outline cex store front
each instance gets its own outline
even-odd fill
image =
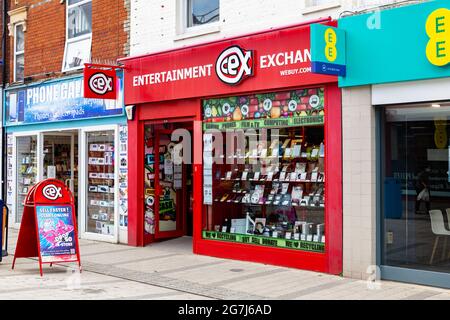
[[[190,47],[125,59],[125,102],[128,114],[128,158],[130,179],[128,189],[129,208],[128,241],[129,245],[142,246],[168,238],[192,235],[194,253],[233,259],[246,260],[338,274],[342,272],[342,214],[341,97],[336,77],[311,73],[309,24],[303,24]],[[328,19],[319,23],[332,24]]]

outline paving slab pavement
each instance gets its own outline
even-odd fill
[[[9,256],[0,264],[0,299],[165,299],[176,300],[180,299],[261,300],[271,299],[278,300],[313,300],[318,299],[341,300],[391,299],[418,300],[450,300],[450,290],[381,280],[375,290],[366,281],[345,278],[326,274],[249,262],[230,260],[192,254],[191,237],[185,237],[153,244],[143,248],[80,239],[80,248],[83,272],[78,273],[74,264],[57,265],[52,267],[44,266],[44,277],[40,278],[36,259],[17,259],[15,270],[11,270],[11,266],[17,234],[17,230],[10,230]]]

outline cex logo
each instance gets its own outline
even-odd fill
[[[231,46],[223,51],[219,56],[216,62],[216,73],[219,79],[225,83],[231,85],[235,85],[239,83],[244,79],[248,77],[253,76],[253,51],[249,50],[245,50],[237,46]]]
[[[61,187],[56,187],[55,185],[51,184],[46,186],[43,189],[43,196],[48,199],[51,200],[55,200],[59,198],[62,198],[63,196],[61,192]]]
[[[112,92],[113,90],[113,77],[109,77],[103,73],[99,72],[94,74],[90,77],[90,78],[88,83],[91,90],[97,94],[102,95],[106,94],[108,92]]]

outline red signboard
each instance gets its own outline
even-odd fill
[[[254,92],[260,90],[265,90],[331,82],[337,82],[337,77],[311,73],[310,32],[309,24],[294,27],[197,46],[134,58],[128,58],[121,60],[125,65],[125,101],[127,105],[149,102],[218,95],[229,95],[240,92]],[[330,25],[336,24],[329,21]]]
[[[116,99],[117,94],[116,83],[116,67],[112,67],[100,65],[89,64],[85,64],[84,73],[84,98],[105,99]]]
[[[41,277],[43,275],[42,264],[47,263],[51,265],[55,263],[77,262],[81,269],[77,230],[73,195],[67,186],[59,180],[53,179],[47,179],[37,184],[29,191],[24,204],[24,209],[15,253],[12,268],[14,268],[16,258],[38,257]]]

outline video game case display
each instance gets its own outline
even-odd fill
[[[240,235],[229,241],[246,243],[250,234],[253,244],[266,245],[272,241],[272,246],[279,247],[287,246],[301,250],[309,250],[307,243],[325,244],[325,146],[323,126],[305,128],[299,127],[279,128],[276,132],[269,131],[267,136],[273,138],[266,142],[260,141],[263,136],[260,130],[256,146],[242,150],[236,149],[235,153],[225,155],[226,161],[221,164],[214,163],[207,173],[212,175],[212,218],[208,225],[209,236],[215,235],[224,240],[224,234]],[[315,252],[323,252],[324,246],[313,246]]]
[[[114,133],[112,130],[111,133],[88,133],[88,177],[88,231],[108,235],[114,235],[115,211],[115,181],[114,158],[115,149],[114,146]]]

